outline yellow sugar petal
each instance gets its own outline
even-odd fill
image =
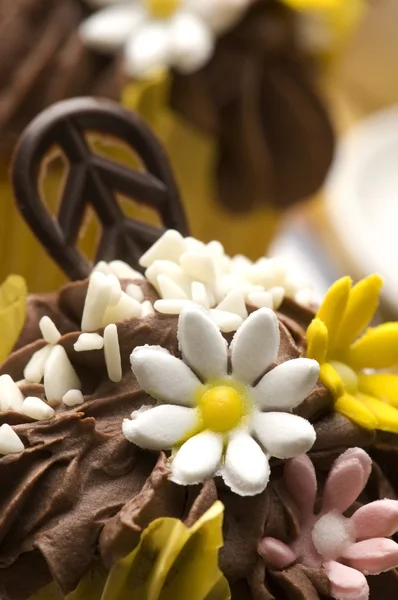
[[[334,347],[334,340],[338,330],[339,325],[347,305],[352,283],[351,277],[343,277],[335,282],[329,289],[317,313],[316,317],[322,321],[327,327],[329,339],[329,346]]]
[[[370,375],[362,374],[358,374],[358,383],[360,392],[386,401],[390,404],[398,408],[398,375],[387,373],[383,373],[379,374],[374,374]]]
[[[331,364],[325,363],[321,365],[319,378],[322,382],[330,391],[334,398],[338,398],[344,394],[344,385],[342,379],[338,373]]]
[[[350,365],[357,370],[368,368],[380,369],[387,368],[398,365],[398,322],[392,322],[383,324],[377,327],[368,329],[364,335],[347,350],[346,358]]]
[[[26,310],[27,288],[25,280],[21,277],[16,275],[10,275],[0,287],[0,329],[1,333],[0,340],[0,364],[8,356],[16,342],[20,334],[24,324],[26,316]]]
[[[358,337],[369,325],[378,307],[381,288],[383,284],[382,278],[378,274],[373,274],[361,280],[354,286],[350,292],[346,308],[333,344],[335,348],[346,348],[355,341]]]
[[[398,433],[398,410],[394,407],[374,397],[363,394],[358,394],[357,397],[376,417],[378,421],[377,429],[394,433]]]
[[[316,360],[321,364],[325,362],[328,348],[328,331],[325,323],[316,317],[310,324],[307,330],[307,357]]]
[[[373,430],[378,428],[378,421],[377,417],[372,410],[356,397],[346,394],[336,400],[335,405],[335,410],[342,414],[355,423],[363,428]]]

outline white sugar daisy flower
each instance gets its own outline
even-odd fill
[[[80,34],[84,43],[95,50],[108,53],[124,52],[125,66],[127,73],[138,78],[147,77],[160,70],[172,67],[184,73],[192,72],[203,66],[210,58],[214,50],[215,37],[237,22],[249,5],[251,0],[86,0],[89,5],[100,10],[85,21],[80,28]]]
[[[267,485],[270,472],[268,459],[272,456],[284,459],[294,457],[308,451],[315,441],[315,431],[310,422],[290,412],[306,398],[316,384],[320,366],[316,361],[303,358],[294,359],[274,366],[278,353],[280,338],[277,317],[272,310],[265,308],[257,310],[237,330],[229,349],[226,341],[205,310],[193,305],[179,316],[178,335],[182,361],[159,346],[137,347],[131,354],[132,369],[141,387],[159,402],[155,407],[143,407],[124,420],[123,429],[125,438],[143,448],[154,450],[173,450],[170,461],[171,479],[181,485],[197,484],[218,473],[233,492],[245,496],[255,495],[263,491]]]

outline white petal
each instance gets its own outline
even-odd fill
[[[221,310],[236,314],[241,317],[242,320],[245,320],[248,316],[247,309],[246,309],[244,293],[241,289],[236,289],[231,291],[230,291],[217,307],[218,310]]]
[[[278,322],[276,315],[271,309],[261,308],[250,315],[244,322],[236,333],[231,344],[231,356],[233,376],[236,380],[242,381],[246,383],[253,384],[277,358],[279,348],[280,338]]]
[[[23,404],[24,397],[22,393],[17,385],[9,375],[5,374],[5,375],[0,376],[0,412],[4,412],[11,411],[20,412]]]
[[[143,411],[137,411],[132,414],[132,420],[126,419],[123,422],[123,433],[128,440],[145,449],[158,450],[166,450],[172,448],[194,429],[197,424],[197,414],[194,409],[185,407],[169,405],[162,405]]]
[[[128,285],[126,289],[126,293],[132,298],[136,300],[141,303],[144,301],[144,295],[141,287],[138,285],[132,283]]]
[[[201,385],[200,382],[188,366],[181,360],[171,355],[168,351],[163,348],[154,346],[145,346],[135,348],[130,357],[132,369],[141,387],[149,394],[153,397],[166,403],[183,405],[184,406],[195,406],[195,393]]]
[[[24,401],[22,407],[22,413],[34,419],[39,420],[45,420],[50,418],[54,416],[55,412],[53,408],[39,398],[35,397],[27,397]]]
[[[17,434],[15,432],[9,424],[3,424],[0,428],[0,455],[5,455],[22,452],[24,449],[24,445]]]
[[[160,291],[160,294],[163,299],[188,299],[187,295],[182,288],[175,283],[172,279],[164,275],[158,275],[158,283]]]
[[[46,362],[44,372],[44,385],[47,402],[50,406],[54,406],[60,403],[64,395],[71,389],[81,389],[81,383],[66,353],[65,349],[61,346],[55,345],[52,350],[50,355]]]
[[[304,358],[299,358],[287,361],[277,366],[265,375],[258,384],[252,391],[258,407],[262,410],[272,411],[273,410],[292,410],[302,402],[310,393],[315,387],[318,378],[320,366],[315,360]]]
[[[209,431],[205,431],[186,441],[179,450],[173,460],[171,466],[172,475],[169,479],[181,485],[190,485],[202,482],[215,474],[220,464],[223,447],[223,440],[221,436]]]
[[[126,44],[125,49],[125,68],[128,74],[137,77],[146,77],[162,69],[168,65],[169,57],[169,45],[170,39],[168,26],[161,22],[147,22],[132,35]]]
[[[39,322],[39,326],[42,336],[46,342],[50,344],[54,344],[58,343],[61,337],[61,333],[60,333],[52,319],[47,316],[43,316]]]
[[[291,458],[305,453],[309,451],[315,441],[316,435],[314,428],[308,421],[296,415],[280,412],[271,412],[267,413],[257,413],[253,420],[253,427],[254,433],[269,455],[282,459]]]
[[[191,73],[198,69],[208,62],[212,55],[214,50],[214,41],[213,36],[209,28],[203,21],[192,14],[180,12],[172,20],[170,24],[170,63],[179,71],[183,73]]]
[[[52,350],[52,345],[47,345],[42,348],[34,353],[24,369],[24,378],[28,381],[32,383],[40,383],[44,376],[44,372],[45,364]]]
[[[216,32],[220,33],[228,29],[237,23],[247,9],[250,3],[246,0],[187,0],[187,6],[197,14],[202,17],[203,21]]]
[[[219,330],[224,333],[228,333],[235,332],[241,325],[243,321],[241,317],[233,313],[228,312],[217,309],[211,309],[209,312],[211,320],[214,322]]]
[[[204,381],[225,377],[227,373],[227,343],[218,329],[209,317],[205,310],[199,307],[193,306],[183,311],[180,316],[178,326],[178,338],[180,350],[185,361]]]
[[[227,448],[222,476],[226,484],[230,487],[233,492],[242,496],[252,496],[261,493],[266,487],[268,483],[270,472],[268,460],[258,443],[246,432],[237,432],[231,438]]]
[[[107,7],[86,19],[79,28],[79,32],[84,44],[98,51],[111,53],[116,52],[121,49],[128,39],[142,22],[144,17],[144,11],[137,7],[125,5]]]
[[[139,264],[144,267],[148,267],[153,264],[157,260],[169,260],[173,262],[178,263],[180,257],[186,249],[186,244],[184,239],[178,231],[174,230],[167,230],[149,249],[146,253],[142,255],[139,261]]]
[[[118,382],[122,380],[122,370],[120,348],[117,327],[115,324],[109,324],[104,331],[104,353],[108,376],[111,381]]]

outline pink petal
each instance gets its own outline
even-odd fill
[[[284,468],[284,480],[285,486],[295,503],[303,518],[313,513],[317,487],[317,481],[314,467],[311,461],[307,455],[302,455],[287,461]]]
[[[271,537],[266,537],[258,544],[258,552],[268,566],[279,569],[285,568],[291,564],[296,560],[296,555],[288,546],[279,540]]]
[[[330,561],[324,564],[324,567],[330,583],[330,588],[331,596],[339,600],[368,600],[369,596],[369,588],[366,579],[363,574],[351,568],[333,561]]]
[[[354,524],[356,540],[360,540],[383,537],[389,537],[398,531],[398,501],[389,499],[375,501],[358,509],[352,517],[350,521]]]
[[[360,541],[348,547],[343,554],[342,557],[350,566],[365,574],[376,575],[394,568],[398,567],[398,544],[392,540],[387,538],[375,538],[373,539]]]
[[[353,504],[360,494],[365,486],[370,474],[372,465],[370,457],[362,450],[358,448],[354,448],[348,450],[337,459],[332,467],[326,482],[323,495],[322,512],[327,512],[333,510],[344,512]]]

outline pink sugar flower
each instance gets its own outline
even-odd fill
[[[398,567],[398,544],[388,538],[398,531],[398,501],[386,499],[373,502],[361,507],[348,519],[344,513],[351,507],[363,490],[371,473],[371,458],[360,448],[353,448],[348,450],[337,459],[331,469],[325,484],[321,506],[319,512],[315,513],[315,504],[317,489],[317,483],[314,465],[305,454],[287,461],[284,471],[284,483],[296,506],[299,516],[300,531],[297,537],[289,546],[276,538],[266,537],[260,542],[258,551],[268,566],[275,569],[283,569],[295,562],[313,568],[324,568],[329,580],[331,595],[338,600],[369,600],[369,589],[365,575],[375,575]]]

